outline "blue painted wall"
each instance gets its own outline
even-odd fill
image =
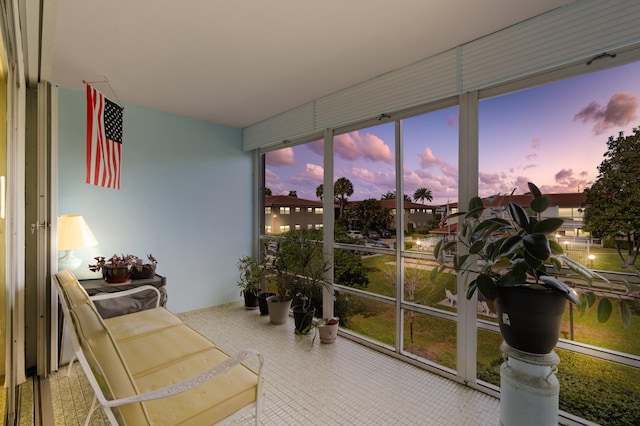
[[[228,302],[239,299],[236,264],[239,258],[251,253],[252,225],[252,154],[242,152],[242,135],[240,129],[185,117],[131,104],[125,104],[121,190],[113,190],[85,184],[86,103],[85,92],[59,88],[59,125],[58,215],[72,213],[83,215],[99,242],[99,246],[73,252],[84,261],[75,274],[80,278],[95,277],[86,267],[96,255],[110,256],[115,253],[130,253],[144,258],[150,252],[158,259],[158,273],[167,277],[169,298],[167,307],[176,313]]]

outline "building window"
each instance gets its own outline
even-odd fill
[[[265,234],[271,234],[272,232],[272,226],[270,225],[266,225],[265,228]]]
[[[295,224],[295,230],[300,230],[301,228],[300,224]]]
[[[290,214],[290,207],[280,207],[280,214]]]
[[[323,214],[323,208],[315,208],[315,214]]]
[[[265,215],[267,215],[271,214],[271,207],[269,206],[267,207],[265,207]]]
[[[323,224],[316,224],[315,227],[315,229],[323,229]]]
[[[300,213],[301,210],[300,207],[295,207],[295,211],[296,213]]]
[[[309,207],[308,206],[307,211],[308,213],[312,213],[313,212],[313,208]]]
[[[308,224],[307,227],[307,229],[313,229],[313,224]]]
[[[280,225],[279,230],[280,228],[280,233],[284,233],[290,231],[290,225]]]

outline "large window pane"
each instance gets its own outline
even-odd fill
[[[439,239],[455,234],[456,230],[450,227],[444,217],[449,212],[451,202],[457,201],[458,171],[458,108],[457,106],[405,119],[402,121],[403,171],[403,185],[407,199],[405,203],[405,249],[430,253]]]
[[[335,241],[366,246],[382,243],[393,248],[395,228],[395,123],[386,123],[380,125],[334,136],[334,195],[337,208],[335,232]]]
[[[635,259],[627,256],[627,248],[633,253],[638,244],[636,236],[640,227],[639,212],[635,207],[640,196],[640,186],[636,174],[626,179],[621,176],[626,166],[626,158],[638,152],[639,144],[631,145],[605,169],[600,168],[611,142],[624,143],[640,123],[638,116],[638,101],[640,97],[639,62],[481,101],[479,105],[480,152],[479,193],[494,216],[503,215],[508,195],[513,193],[512,200],[527,205],[523,195],[528,191],[527,182],[534,182],[551,201],[545,217],[561,217],[565,224],[552,236],[571,259],[597,270],[611,280],[611,284],[596,280],[591,284],[580,278],[559,276],[583,293],[594,293],[596,306],[603,298],[612,301],[612,315],[607,323],[599,323],[595,305],[582,314],[573,305],[567,310],[561,329],[561,338],[635,355],[640,355],[640,312],[637,308],[638,292],[627,292],[626,283],[638,283],[637,273],[627,265]],[[587,389],[597,385],[606,394],[632,395],[636,402],[640,397],[636,368],[624,367],[627,372],[601,386],[592,381],[596,364],[612,372],[618,370],[607,363],[580,354],[581,362],[566,362],[563,354],[563,363],[558,374],[561,383],[572,377],[572,386]],[[601,417],[591,417],[580,403],[580,392],[562,387],[560,395],[562,408],[573,414],[601,423]],[[588,200],[589,190],[594,191],[607,173],[616,174],[616,183],[603,198]],[[478,338],[478,369],[480,379],[496,359],[480,357],[487,345],[487,334],[483,331]],[[598,404],[604,417],[616,418],[617,404],[614,397],[609,404]],[[630,326],[623,329],[623,311]],[[631,166],[637,173],[637,161],[633,160]],[[591,401],[601,401],[600,397],[593,395]],[[619,254],[615,246],[623,248]],[[598,219],[589,220],[590,214]]]
[[[317,187],[323,183],[323,140],[280,149],[265,154],[265,165],[264,228],[263,235],[281,235],[289,231],[322,229],[323,221],[323,204],[316,194]]]

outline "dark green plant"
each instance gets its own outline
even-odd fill
[[[292,306],[306,311],[310,308],[311,294],[319,289],[331,287],[330,283],[325,280],[325,274],[330,268],[329,263],[324,259],[320,234],[303,231],[298,231],[287,234],[285,238],[277,242],[276,253],[271,265],[272,272],[275,282],[278,299],[282,301],[294,296],[294,301]]]
[[[261,289],[261,287],[266,276],[265,261],[260,261],[250,256],[244,256],[238,261],[237,266],[240,276],[237,284],[241,289],[241,293],[247,293],[258,294]]]
[[[501,287],[516,286],[528,286],[534,288],[546,288],[557,292],[574,304],[590,306],[595,300],[595,295],[589,292],[580,297],[577,291],[566,283],[553,276],[561,273],[562,267],[565,266],[585,280],[590,286],[594,278],[610,284],[606,278],[592,271],[563,254],[563,249],[557,242],[547,238],[561,227],[564,221],[556,217],[542,219],[541,214],[549,207],[549,200],[542,195],[538,187],[532,183],[527,183],[533,198],[528,208],[534,215],[529,214],[526,209],[510,201],[507,207],[509,219],[493,217],[481,221],[482,214],[485,209],[482,199],[475,197],[470,200],[468,212],[459,212],[449,217],[462,217],[458,224],[459,229],[458,240],[449,242],[439,241],[434,250],[434,256],[442,266],[433,270],[434,277],[445,268],[445,253],[460,243],[468,248],[468,253],[461,254],[457,253],[453,255],[453,268],[462,275],[474,273],[473,279],[467,284],[467,299],[471,299],[476,290],[489,300],[495,300]],[[603,296],[598,307],[598,317],[601,322],[608,320],[612,310],[610,299]],[[630,322],[631,314],[628,304],[622,300],[623,322],[626,327]]]

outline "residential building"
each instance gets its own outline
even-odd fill
[[[265,196],[264,207],[264,233],[268,235],[281,234],[289,231],[313,229],[323,229],[323,203],[320,201],[308,200],[296,197],[285,195],[278,196]]]

